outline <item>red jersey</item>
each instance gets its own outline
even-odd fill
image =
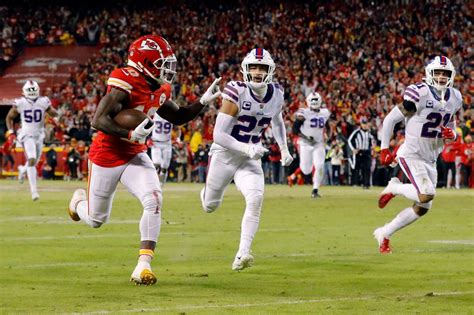
[[[474,143],[472,142],[470,143],[463,143],[460,150],[461,152],[461,163],[465,165],[470,165],[474,160]]]
[[[445,144],[445,145],[441,154],[442,157],[445,162],[450,163],[454,163],[459,150],[459,146],[457,142],[450,142],[452,143]]]
[[[16,138],[15,134],[11,133],[12,134],[8,135],[4,143],[2,148],[4,154],[10,154],[15,146],[15,142]]]
[[[117,88],[129,94],[129,102],[123,109],[131,108],[139,110],[152,117],[156,111],[166,100],[170,99],[171,91],[171,86],[167,84],[162,85],[159,89],[152,91],[144,78],[138,71],[131,67],[117,68],[109,75],[107,93],[113,88]],[[103,167],[114,167],[128,163],[136,154],[146,151],[147,147],[143,144],[132,143],[117,136],[109,135],[99,131],[97,136],[90,147],[89,158],[93,163]]]

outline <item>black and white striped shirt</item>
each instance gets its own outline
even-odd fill
[[[371,150],[372,144],[374,140],[369,130],[365,131],[360,128],[359,128],[354,131],[353,131],[348,140],[348,143],[352,151],[357,150]]]

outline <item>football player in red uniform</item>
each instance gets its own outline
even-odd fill
[[[199,101],[186,107],[180,107],[171,100],[171,84],[176,74],[176,58],[170,45],[163,37],[148,34],[136,40],[130,45],[127,66],[113,71],[109,77],[107,94],[101,99],[91,125],[100,132],[93,142],[89,154],[90,160],[88,190],[80,189],[75,191],[69,205],[69,214],[74,221],[82,220],[93,228],[97,228],[106,223],[110,216],[114,196],[119,180],[136,197],[140,200],[144,211],[139,225],[141,240],[138,262],[130,279],[137,284],[151,285],[157,281],[150,265],[160,230],[161,222],[162,189],[153,162],[146,153],[146,140],[153,128],[152,122],[146,119],[133,130],[124,129],[112,119],[120,110],[132,108],[141,111],[152,117],[155,112],[173,124],[181,125],[195,118],[203,108],[220,96],[219,84],[220,78],[216,79],[203,95]]]

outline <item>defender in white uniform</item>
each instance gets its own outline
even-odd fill
[[[296,113],[296,117],[293,129],[293,133],[299,136],[300,164],[301,171],[306,175],[310,174],[314,165],[312,198],[321,197],[318,191],[324,176],[324,163],[326,155],[324,133],[326,124],[330,116],[329,110],[322,107],[322,98],[319,93],[313,92],[306,97],[307,108],[300,108]]]
[[[215,211],[221,204],[225,190],[232,179],[244,197],[246,202],[245,212],[242,220],[240,245],[232,266],[232,270],[241,270],[250,266],[253,262],[253,257],[250,252],[252,242],[258,228],[263,199],[264,185],[264,176],[260,159],[268,150],[261,145],[261,136],[270,123],[276,140],[280,148],[282,155],[281,163],[285,166],[289,165],[293,159],[288,151],[285,127],[281,111],[284,103],[284,96],[283,89],[276,83],[272,82],[275,66],[274,62],[269,53],[261,48],[251,50],[241,64],[244,82],[236,81],[229,82],[222,93],[223,99],[221,108],[216,120],[213,136],[214,140],[210,152],[211,157],[206,184],[201,193],[202,208],[209,213]]]
[[[160,182],[163,185],[166,181],[172,153],[171,136],[173,125],[169,122],[161,117],[156,113],[153,118],[154,124],[154,129],[152,133],[151,139],[153,143],[151,150],[151,154],[152,160],[157,170]]]
[[[455,126],[455,115],[462,105],[462,97],[460,92],[452,87],[455,76],[455,70],[451,61],[446,56],[437,56],[426,66],[424,83],[419,83],[408,86],[405,90],[403,103],[394,108],[386,117],[383,123],[381,151],[381,164],[386,165],[393,165],[395,157],[406,175],[410,180],[411,184],[403,184],[396,178],[392,178],[382,193],[379,200],[379,207],[383,208],[395,195],[402,195],[409,199],[414,201],[414,205],[403,210],[390,222],[374,231],[374,235],[379,244],[380,253],[390,253],[389,238],[393,233],[415,221],[426,213],[431,207],[437,181],[436,161],[446,141],[454,141],[456,137]],[[405,119],[405,141],[398,150],[396,158],[388,149],[394,125]]]
[[[39,200],[39,195],[37,190],[36,177],[37,177],[36,164],[40,157],[42,152],[44,136],[44,129],[45,113],[53,117],[57,116],[56,110],[52,107],[49,98],[40,96],[40,89],[37,82],[29,80],[23,85],[23,97],[16,99],[6,118],[7,128],[13,132],[14,120],[19,114],[21,118],[21,130],[18,136],[18,140],[22,143],[27,160],[27,165],[23,165],[19,166],[19,180],[22,182],[26,172],[27,174],[33,201]]]

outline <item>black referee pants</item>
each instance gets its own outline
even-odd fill
[[[356,156],[356,162],[354,171],[354,175],[352,183],[357,185],[361,185],[366,188],[370,187],[370,176],[371,158],[371,154],[370,150],[361,150]]]

